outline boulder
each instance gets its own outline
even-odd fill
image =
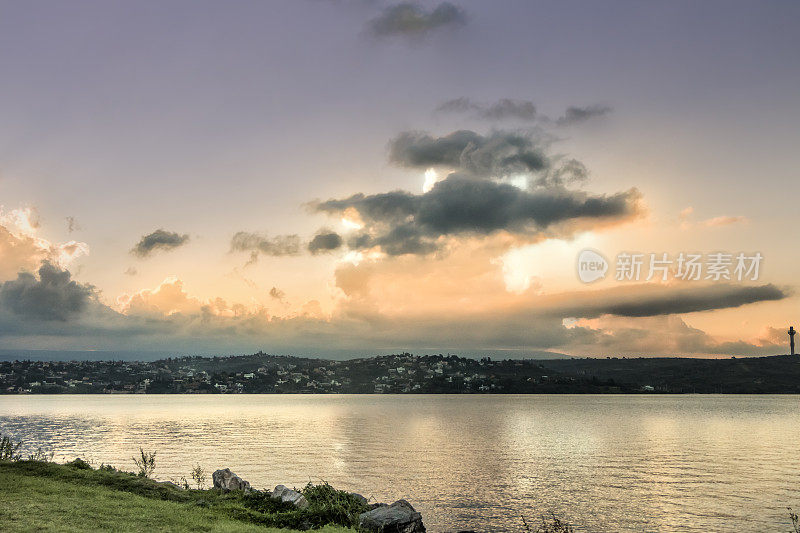
[[[360,494],[351,491],[350,495],[365,506],[368,506],[369,503],[367,498]]]
[[[250,483],[244,480],[234,473],[228,468],[216,470],[212,475],[213,484],[214,488],[218,488],[226,491],[231,490],[241,490],[247,492],[251,490]]]
[[[80,458],[76,458],[71,462],[66,464],[77,469],[87,470],[91,470],[92,468],[90,464]]]
[[[363,513],[359,516],[359,530],[380,533],[425,533],[426,529],[422,521],[421,515],[406,501],[401,499],[390,505],[379,506],[367,512]]]
[[[290,489],[283,485],[277,485],[271,494],[271,498],[280,500],[285,503],[291,503],[296,507],[300,509],[304,509],[308,507],[309,503],[306,499],[300,492]]]

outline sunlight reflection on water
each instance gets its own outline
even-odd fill
[[[470,396],[308,395],[120,396],[0,396],[0,430],[26,442],[27,447],[50,445],[60,461],[79,456],[133,471],[132,456],[140,447],[158,451],[156,478],[177,480],[199,462],[208,471],[227,466],[261,489],[281,483],[298,486],[320,480],[388,502],[405,497],[421,512],[430,532],[466,528],[495,531],[520,530],[520,514],[530,519],[550,510],[576,524],[578,531],[751,531],[788,530],[787,506],[800,507],[800,462],[794,439],[800,417],[795,396]]]

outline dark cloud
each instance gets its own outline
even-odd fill
[[[123,273],[126,275],[132,276],[136,276],[138,274],[138,270],[135,267],[131,266],[132,267],[128,267]]]
[[[593,118],[606,115],[612,111],[611,107],[595,105],[583,107],[572,106],[567,108],[564,115],[556,120],[557,125],[566,126],[578,124],[584,122]]]
[[[466,12],[461,8],[449,2],[442,2],[430,12],[418,3],[404,2],[387,7],[377,18],[370,21],[369,26],[372,33],[378,37],[399,35],[406,36],[422,36],[434,30],[448,26],[455,27],[463,25],[467,22]]]
[[[251,252],[251,261],[260,254],[271,256],[283,256],[298,255],[301,250],[301,241],[299,235],[280,235],[271,238],[265,235],[241,231],[237,233],[232,237],[231,244],[231,251],[246,251]]]
[[[158,229],[155,231],[142,237],[141,239],[131,251],[132,254],[141,257],[147,257],[155,251],[160,250],[166,251],[175,249],[189,242],[189,234],[179,234],[175,232],[170,232],[163,229]]]
[[[0,287],[0,306],[16,315],[35,320],[64,321],[79,315],[97,298],[94,286],[73,281],[69,272],[61,269],[48,262],[43,262],[38,271],[38,278],[32,273],[22,272],[18,274],[17,279],[4,282]]]
[[[535,106],[532,102],[528,101],[508,99],[503,99],[491,104],[484,104],[476,103],[465,97],[462,97],[445,102],[437,107],[436,112],[443,113],[469,113],[481,119],[496,121],[510,119],[514,119],[524,121],[535,121],[537,117],[537,111]]]
[[[441,166],[459,170],[481,177],[501,177],[517,174],[535,173],[545,170],[549,164],[542,147],[536,145],[533,138],[527,134],[513,132],[499,131],[484,136],[470,130],[460,130],[441,137],[435,137],[422,132],[404,132],[390,142],[390,160],[397,165],[413,168],[424,168]]]
[[[719,284],[700,286],[688,285],[675,287],[648,284],[639,286],[619,288],[580,294],[574,294],[570,304],[552,306],[548,312],[562,317],[595,318],[605,315],[612,315],[624,317],[648,317],[696,312],[738,307],[743,305],[760,302],[782,300],[789,296],[788,291],[771,284],[752,286],[728,284]]]
[[[75,231],[82,229],[81,228],[74,216],[71,216],[66,217],[66,218],[68,230],[69,234]]]
[[[323,253],[335,250],[341,247],[343,243],[342,237],[337,233],[329,231],[323,231],[315,235],[308,245],[308,250],[313,254]]]
[[[271,297],[278,300],[283,300],[285,297],[285,292],[273,286],[269,292],[270,297]]]
[[[555,188],[535,190],[524,190],[508,184],[453,175],[437,183],[429,192],[419,195],[401,191],[372,195],[357,194],[345,199],[322,202],[313,205],[317,211],[339,216],[349,209],[355,209],[365,224],[365,232],[349,241],[350,247],[366,247],[379,246],[389,255],[420,254],[429,253],[438,248],[436,241],[440,236],[457,235],[488,235],[499,231],[528,236],[534,236],[556,224],[578,219],[614,220],[633,216],[637,211],[638,191],[633,190],[609,196],[590,196],[584,192]]]

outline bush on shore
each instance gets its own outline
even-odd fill
[[[6,436],[0,436],[0,477],[21,476],[126,492],[149,499],[174,502],[197,508],[202,508],[229,519],[270,527],[306,530],[331,525],[348,528],[357,526],[359,514],[367,510],[367,506],[362,501],[345,491],[337,490],[326,483],[316,485],[309,483],[302,491],[310,506],[300,510],[290,503],[272,499],[270,491],[253,490],[249,492],[196,488],[183,488],[170,482],[160,482],[150,478],[155,468],[155,455],[140,450],[142,457],[137,459],[138,473],[122,471],[105,464],[96,469],[86,462],[79,458],[65,464],[52,463],[52,454],[37,452],[25,458],[20,451],[21,444]],[[205,473],[197,466],[191,476],[199,488],[205,481]]]

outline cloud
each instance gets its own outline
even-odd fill
[[[3,210],[2,206],[0,206],[0,224],[12,229],[17,233],[28,235],[34,235],[40,226],[40,220],[39,215],[36,209],[32,207],[19,208],[8,211]]]
[[[89,254],[89,248],[86,243],[75,241],[70,241],[63,243],[53,243],[43,238],[37,236],[39,224],[35,211],[30,208],[26,208],[5,212],[0,209],[0,281],[14,279],[19,271],[26,271],[31,272],[37,270],[42,262],[46,260],[62,268],[68,267],[71,262],[80,257]]]
[[[0,280],[12,279],[21,270],[35,270],[42,261],[50,256],[49,243],[45,244],[38,239],[28,235],[16,235],[4,226],[0,225],[0,272]]]
[[[773,355],[785,352],[785,342],[782,336],[777,338],[769,333],[776,328],[766,328],[767,332],[763,333],[752,339],[731,341],[717,340],[707,333],[688,324],[679,316],[671,315],[634,319],[611,317],[578,321],[575,328],[583,330],[583,340],[573,345],[570,351],[577,355],[608,355],[651,356],[709,355],[740,356]]]
[[[697,225],[710,228],[726,226],[737,224],[747,224],[750,220],[744,216],[728,216],[726,215],[714,217],[694,223],[691,219],[691,217],[694,212],[693,207],[688,207],[679,212],[680,229],[684,230],[688,230]]]
[[[118,302],[124,314],[131,316],[138,316],[154,318],[180,313],[189,314],[200,312],[203,304],[197,299],[190,297],[184,289],[182,280],[175,277],[169,277],[154,289],[144,289],[132,295],[125,295],[119,298]]]
[[[66,219],[68,231],[70,233],[81,229],[81,227],[78,223],[75,217],[71,216],[67,216]]]
[[[291,256],[300,254],[301,250],[301,241],[299,236],[294,234],[290,235],[280,235],[271,238],[263,234],[240,231],[235,234],[231,240],[231,252],[250,252],[251,256],[250,263],[255,262],[259,254],[270,256]]]
[[[478,119],[490,121],[500,121],[509,119],[527,122],[537,122],[542,125],[554,124],[560,126],[570,126],[582,123],[596,117],[607,115],[612,111],[611,107],[598,105],[584,106],[569,106],[561,117],[554,120],[544,115],[539,114],[534,103],[526,100],[517,100],[505,98],[492,103],[486,103],[476,102],[466,97],[460,97],[442,103],[435,109],[434,113],[454,113],[469,114]]]
[[[699,286],[688,284],[675,287],[652,284],[644,284],[639,286],[627,287],[573,294],[569,303],[565,305],[553,305],[548,312],[563,317],[595,318],[605,315],[612,315],[624,317],[646,317],[673,314],[680,314],[738,307],[753,303],[782,300],[790,296],[788,291],[771,284],[756,286],[725,284],[718,284]]]
[[[423,36],[437,29],[448,27],[457,27],[466,24],[467,20],[466,12],[461,8],[449,2],[443,2],[430,11],[417,3],[403,2],[388,7],[376,18],[369,22],[369,27],[373,35],[380,37],[393,36],[411,36],[418,37]]]
[[[406,256],[393,261],[364,260],[360,265],[341,264],[336,273],[336,285],[344,294],[333,314],[324,313],[319,302],[311,300],[298,311],[273,317],[263,308],[231,304],[220,298],[202,300],[189,294],[180,278],[169,278],[153,289],[144,289],[120,300],[121,315],[99,302],[94,288],[70,280],[69,273],[45,264],[38,277],[28,274],[0,286],[0,335],[5,345],[41,346],[50,335],[50,346],[111,349],[136,343],[141,349],[166,349],[208,352],[250,350],[265,346],[278,351],[321,354],[345,350],[364,352],[409,349],[425,353],[455,350],[477,353],[495,350],[519,351],[549,349],[592,355],[620,354],[709,353],[760,354],[774,352],[775,331],[752,340],[718,341],[668,313],[732,307],[786,296],[770,286],[755,287],[754,293],[742,286],[724,286],[718,293],[702,291],[702,299],[683,287],[632,286],[613,290],[566,292],[543,297],[531,291],[515,294],[504,292],[502,275],[491,261],[493,254],[489,247],[462,249],[446,260],[434,259]],[[566,316],[585,316],[567,328],[563,323]],[[275,287],[269,294],[281,300],[284,293]],[[640,301],[641,308],[630,307]]]
[[[7,281],[0,285],[0,306],[16,315],[35,320],[54,320],[65,321],[81,314],[97,297],[94,287],[87,284],[81,284],[72,280],[69,271],[63,270],[45,260],[38,270],[38,277],[32,273],[24,272],[19,273],[16,280]]]
[[[436,183],[430,191],[419,195],[401,191],[371,195],[357,194],[345,199],[315,203],[313,207],[317,211],[341,217],[344,212],[351,209],[357,211],[365,225],[364,231],[347,243],[352,248],[380,247],[388,255],[426,254],[441,248],[437,240],[441,237],[462,235],[469,236],[486,236],[500,231],[519,236],[531,238],[540,237],[546,231],[570,233],[569,223],[583,220],[601,222],[620,221],[637,215],[640,195],[635,189],[609,196],[592,196],[580,191],[570,191],[563,188],[524,190],[509,184],[451,175],[446,179]],[[565,224],[560,232],[555,226]]]
[[[459,98],[447,101],[441,104],[436,108],[435,112],[442,113],[469,113],[483,120],[497,121],[511,119],[533,122],[538,118],[535,105],[530,101],[507,99],[501,99],[491,104],[476,103],[465,97]]]
[[[269,292],[269,296],[274,299],[281,301],[284,300],[285,296],[286,296],[285,292],[273,286],[270,290]]]
[[[713,227],[726,226],[735,224],[740,223],[747,223],[748,219],[743,216],[720,216],[712,218],[703,221],[700,223],[708,227]]]
[[[184,245],[189,242],[189,234],[182,235],[175,232],[170,232],[163,229],[158,229],[149,234],[143,236],[131,251],[133,255],[144,258],[159,250],[166,251],[172,250]]]
[[[340,248],[343,244],[343,238],[337,233],[324,230],[315,235],[308,245],[308,250],[313,254],[326,253]]]
[[[129,276],[135,276],[138,274],[138,270],[134,267],[133,266],[126,268],[126,270],[122,273]]]
[[[444,167],[469,173],[483,177],[498,177],[542,171],[548,167],[549,162],[541,146],[537,146],[532,137],[524,133],[498,131],[485,136],[470,130],[459,130],[441,137],[434,137],[423,132],[404,132],[389,142],[390,162],[404,167],[424,169],[431,167]]]
[[[579,124],[587,121],[593,118],[603,116],[609,114],[612,110],[612,108],[607,106],[593,105],[594,106],[577,107],[579,106],[571,106],[567,108],[563,116],[562,116],[556,120],[556,124],[562,126],[569,126]]]

